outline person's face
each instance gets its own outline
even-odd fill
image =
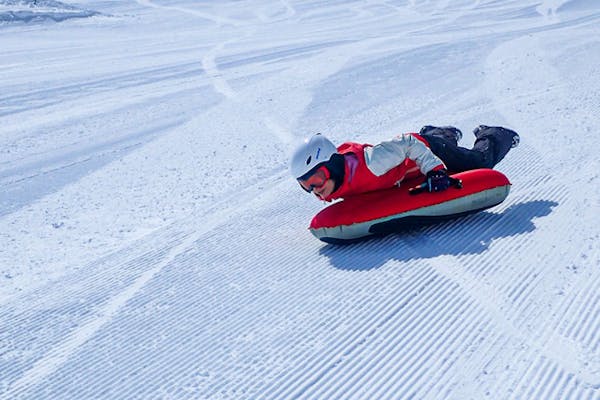
[[[318,169],[309,177],[303,180],[298,180],[302,188],[306,191],[310,193],[314,193],[318,197],[322,199],[326,198],[333,192],[335,185],[335,181],[331,179],[329,170],[324,166],[323,166]]]
[[[325,199],[332,194],[333,191],[335,186],[335,181],[329,177],[322,186],[318,188],[316,186],[313,190],[314,194],[319,198],[323,200]]]

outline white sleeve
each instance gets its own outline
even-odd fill
[[[423,175],[441,165],[445,167],[443,163],[423,142],[416,138],[411,134],[403,134],[389,141],[383,142],[372,147],[366,147],[364,151],[365,160],[367,166],[375,175],[380,176],[402,163],[407,157],[415,162]]]

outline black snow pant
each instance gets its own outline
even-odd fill
[[[449,171],[454,173],[469,170],[481,168],[492,168],[504,158],[512,146],[514,136],[517,135],[514,131],[501,127],[491,127],[480,125],[473,132],[477,138],[471,150],[463,147],[458,147],[458,140],[462,137],[462,133],[457,128],[451,127],[444,127],[424,126],[419,133],[429,144],[431,151],[443,161]]]

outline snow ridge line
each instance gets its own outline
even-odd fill
[[[536,268],[529,268],[522,271],[514,271],[510,269],[515,253],[508,254],[498,251],[491,255],[487,263],[477,267],[477,273],[474,278],[489,276],[495,276],[506,281],[493,288],[487,290],[493,290],[496,301],[500,301],[505,309],[510,310],[513,317],[508,319],[518,320],[521,312],[521,307],[526,299],[532,294],[528,290],[534,289],[534,285],[530,286],[530,283],[534,283],[542,276]],[[516,235],[506,239],[505,243],[502,244],[503,248],[512,249],[520,249],[530,246],[528,242],[522,242],[522,235]],[[536,201],[539,196],[535,191],[529,191],[527,195],[518,197],[512,201],[516,204],[525,204]],[[520,214],[512,215],[512,220],[519,220],[526,216]],[[476,261],[474,260],[468,262],[465,267],[475,267]],[[519,279],[516,279],[515,274],[519,275]]]
[[[581,293],[579,302],[572,298],[570,302],[563,300],[558,309],[545,319],[540,316],[539,311],[526,302],[535,290],[544,290],[536,287],[543,285],[545,276],[548,272],[534,268],[525,273],[529,280],[515,276],[515,271],[509,274],[513,277],[500,287],[499,293],[504,293],[512,298],[517,288],[519,301],[507,309],[514,315],[513,324],[521,326],[526,326],[527,321],[539,321],[532,323],[535,328],[530,328],[525,333],[532,337],[538,345],[532,348],[528,346],[527,356],[519,355],[515,353],[514,357],[524,357],[532,359],[541,358],[545,361],[545,365],[552,365],[552,370],[544,366],[544,371],[553,376],[537,375],[534,379],[558,379],[553,394],[535,398],[559,398],[570,389],[571,394],[576,389],[595,387],[593,383],[599,378],[592,373],[588,373],[590,367],[585,367],[580,357],[585,356],[575,342],[558,333],[568,311],[573,304],[587,304],[583,299],[588,297],[585,293]],[[498,382],[494,390],[503,390],[507,385],[520,388],[520,382],[524,383],[523,388],[534,378],[528,372],[534,373],[537,369],[529,368],[510,375],[517,378],[509,384],[509,377],[502,382]],[[539,266],[547,265],[552,258],[553,254],[547,254],[540,259]],[[526,397],[516,389],[514,398],[531,398],[531,390]],[[557,188],[553,191],[551,185],[540,192],[548,194],[557,193]],[[551,358],[544,349],[562,349],[557,354],[554,350]],[[531,244],[525,243],[517,254],[523,252]],[[567,206],[560,199],[554,197],[563,207]],[[564,198],[567,194],[563,192],[558,192],[560,198]],[[514,263],[509,259],[504,260],[505,264],[510,265]],[[535,197],[531,192],[527,192],[526,198]],[[565,398],[582,398],[570,395]],[[513,282],[521,282],[512,288]],[[588,288],[595,286],[592,282]],[[580,277],[577,282],[581,281],[584,277]]]
[[[375,354],[387,354],[376,361],[385,360],[386,365],[398,365],[392,370],[380,372],[368,366],[361,366],[361,369],[368,371],[357,375],[361,376],[358,381],[342,383],[347,387],[334,393],[328,392],[334,398],[347,398],[352,395],[364,397],[365,393],[361,388],[387,384],[387,388],[381,387],[378,393],[369,393],[368,398],[386,398],[376,396],[402,397],[400,391],[406,395],[408,390],[428,390],[433,389],[425,383],[432,381],[427,375],[433,374],[423,370],[422,365],[407,365],[406,361],[415,358],[418,352],[420,360],[435,358],[442,364],[446,363],[449,369],[453,362],[451,344],[462,338],[462,336],[477,335],[471,328],[479,324],[487,324],[478,318],[466,321],[454,317],[459,314],[463,315],[477,306],[475,302],[454,296],[453,301],[446,303],[440,301],[448,291],[456,291],[459,287],[454,283],[444,278],[438,289],[429,286],[426,298],[420,298],[416,309],[403,316],[404,322],[398,321],[395,326],[390,326],[387,332],[382,332],[382,336],[386,334],[400,338],[390,343],[384,344],[384,348],[380,348],[372,350]],[[428,315],[442,315],[439,319],[423,317]],[[352,359],[353,364],[360,363],[359,359]],[[419,335],[420,332],[432,332],[426,335]],[[429,274],[436,272],[428,268]],[[333,398],[320,396],[317,398]],[[435,354],[440,352],[444,354]]]
[[[455,347],[456,354],[451,353],[448,357],[455,357],[451,362],[447,362],[446,368],[440,368],[430,379],[435,380],[439,385],[425,394],[434,398],[446,399],[450,391],[447,387],[455,387],[476,375],[474,383],[478,385],[479,393],[494,392],[494,398],[501,398],[500,390],[491,392],[487,381],[480,378],[492,362],[498,357],[506,354],[505,350],[510,342],[510,338],[503,334],[496,332],[494,322],[490,319],[483,319],[483,325],[474,326],[470,336],[462,342],[462,346]],[[458,399],[472,396],[473,392],[464,395],[460,390],[452,393],[453,397]]]
[[[529,296],[531,296],[531,290],[535,288],[545,276],[545,272],[543,268],[537,266],[529,269],[525,276],[515,282],[507,281],[501,288],[502,292],[506,292],[514,306],[513,309],[517,319],[522,319],[527,320],[524,314],[527,310],[528,305],[527,301]],[[552,196],[555,200],[560,202],[560,207],[569,207],[564,203],[564,199],[567,195],[563,188],[554,186],[557,189],[553,191],[549,185],[548,189],[541,192],[554,193]],[[553,256],[550,254],[540,254],[540,266],[545,265],[545,260]],[[526,200],[535,197],[530,193],[521,199]],[[526,248],[531,245],[527,243],[523,243],[518,247]],[[511,258],[505,261],[508,265],[515,256],[508,256]],[[568,232],[569,227],[564,227]]]
[[[437,280],[429,272],[424,276],[427,282],[431,282],[429,286],[424,286],[419,292],[414,293],[412,297],[407,299],[404,305],[380,323],[381,327],[374,338],[385,337],[390,337],[393,333],[398,332],[396,341],[381,343],[387,348],[373,352],[380,355],[373,358],[365,366],[358,354],[344,361],[343,367],[346,371],[347,380],[338,378],[345,375],[335,374],[335,368],[327,370],[327,380],[321,385],[312,385],[309,392],[303,393],[303,398],[338,398],[345,396],[350,389],[355,391],[362,387],[361,381],[372,381],[375,386],[381,379],[376,366],[387,362],[395,357],[402,356],[408,357],[410,352],[404,354],[404,349],[410,345],[410,340],[417,340],[414,336],[404,336],[403,334],[406,330],[401,329],[403,325],[413,326],[414,322],[424,323],[422,319],[415,317],[415,312],[409,312],[411,302],[418,297],[426,304],[431,295],[439,290],[444,292],[450,290],[443,281]],[[378,342],[376,340],[371,343],[367,342],[367,347],[360,350],[361,355]],[[398,341],[406,343],[406,346],[396,345]],[[403,315],[400,311],[406,308],[408,313]],[[422,336],[419,340],[427,340]],[[341,388],[335,384],[342,384]],[[419,347],[415,345],[413,349]]]
[[[522,314],[527,310],[520,310],[519,304],[525,304],[522,299],[517,305],[517,309],[511,312],[517,316],[510,319],[501,309],[511,310],[512,306],[504,301],[498,290],[491,288],[492,292],[498,292],[493,301],[489,301],[485,295],[491,291],[478,283],[475,276],[470,277],[464,276],[464,270],[459,277],[455,272],[461,270],[459,262],[455,262],[451,265],[444,265],[436,259],[431,261],[437,264],[436,268],[450,278],[455,280],[459,278],[458,283],[470,296],[474,296],[478,301],[488,312],[499,327],[512,336],[526,344],[534,357],[537,353],[543,358],[576,376],[587,384],[593,384],[597,377],[583,369],[578,359],[576,349],[570,344],[552,334],[551,327],[546,326],[542,331],[550,329],[548,337],[535,340],[527,332],[523,333],[514,325],[521,319],[528,320],[528,316]],[[559,353],[547,351],[554,346],[549,343],[558,343],[564,346],[568,344],[572,351]],[[526,289],[531,290],[532,286],[525,284]],[[500,307],[496,305],[498,301],[502,302]],[[539,274],[534,272],[534,280]],[[465,269],[470,263],[464,265]],[[568,358],[566,354],[572,354]],[[530,314],[536,311],[532,310]]]
[[[452,346],[459,342],[466,341],[469,337],[478,335],[476,327],[485,324],[482,317],[463,320],[456,318],[457,314],[474,312],[478,308],[474,302],[470,302],[462,298],[459,304],[455,304],[453,309],[438,311],[439,315],[449,312],[447,316],[435,325],[426,326],[422,329],[431,329],[434,334],[416,344],[415,348],[419,349],[427,343],[427,347],[411,356],[407,355],[406,359],[399,362],[392,376],[392,371],[381,379],[388,384],[382,384],[374,394],[372,398],[392,399],[401,398],[407,398],[421,392],[428,392],[432,387],[431,383],[436,382],[429,377],[437,370],[426,364],[433,356],[441,366],[446,362],[450,367],[459,355],[452,355],[455,351]],[[418,357],[419,362],[414,364],[407,362],[414,357]],[[404,372],[407,366],[412,367],[412,372]],[[430,342],[422,342],[428,340]]]
[[[297,397],[308,391],[313,390],[310,388],[334,371],[336,366],[345,361],[368,342],[368,338],[378,334],[382,326],[401,310],[411,304],[412,299],[419,295],[426,288],[435,282],[435,278],[430,277],[430,271],[422,270],[408,280],[404,281],[396,290],[398,297],[388,296],[385,302],[380,302],[378,308],[369,313],[369,317],[361,321],[361,325],[342,333],[340,337],[329,339],[333,341],[325,353],[315,353],[309,359],[303,358],[303,354],[298,354],[299,359],[294,361],[295,368],[277,377],[268,385],[262,389],[265,399],[272,399]],[[376,293],[377,286],[374,282],[371,293]],[[282,386],[281,382],[289,382],[286,386]]]
[[[398,343],[391,347],[408,347],[410,343],[414,349],[422,349],[426,346],[429,351],[420,350],[418,360],[429,359],[435,355],[436,359],[441,360],[450,368],[453,362],[451,355],[453,352],[451,344],[456,342],[463,334],[469,336],[478,333],[471,329],[478,325],[487,324],[484,320],[486,314],[476,313],[480,317],[463,320],[454,316],[472,314],[475,309],[479,308],[476,302],[457,296],[453,296],[453,300],[445,304],[442,300],[446,298],[443,292],[434,291],[428,296],[434,300],[428,305],[424,302],[428,299],[423,299],[425,310],[421,311],[413,322],[416,326],[409,326],[406,330],[413,332],[411,341]],[[424,376],[429,373],[418,369],[422,365],[410,365],[406,366],[404,361],[415,358],[417,350],[413,350],[392,364],[403,366],[397,368],[392,376],[388,370],[387,376],[380,377],[378,381],[388,382],[388,388],[380,387],[377,393],[370,393],[371,398],[381,398],[386,394],[391,398],[395,398],[409,395],[408,390],[416,390],[411,395],[422,390],[430,391],[431,387],[421,386],[423,381],[432,381]],[[460,287],[450,279],[442,279],[447,285],[451,285],[452,291],[456,291]],[[433,315],[441,315],[444,317],[438,319],[425,317]],[[442,327],[438,327],[439,321],[448,322]],[[421,332],[435,332],[424,336],[418,334]],[[403,377],[399,380],[392,378],[395,376]],[[453,308],[448,310],[449,305],[453,303]],[[442,354],[435,354],[435,352],[445,352]],[[436,331],[444,332],[436,335]],[[386,348],[379,351],[385,352]],[[433,268],[433,273],[437,273]],[[397,328],[394,332],[398,332]]]
[[[600,283],[600,275],[597,275],[595,279],[591,280],[584,290],[580,291],[579,295],[577,296],[578,300],[573,307],[572,315],[591,315],[594,309],[594,315],[598,316],[600,304],[600,297],[598,294],[597,289]],[[583,327],[585,319],[577,319],[563,329],[566,336],[576,339],[586,339],[581,343],[595,352],[599,345],[598,340],[590,340],[589,335],[593,334],[594,339],[599,334],[597,326],[600,320],[597,318],[589,318],[588,324],[592,324],[595,319],[594,329]]]
[[[87,296],[95,297],[93,285],[103,278],[108,278],[109,288],[116,286],[116,290],[109,290],[106,301],[102,300],[91,304],[74,302],[66,311],[71,315],[77,315],[81,323],[77,322],[73,328],[82,327],[94,315],[106,316],[101,313],[111,299],[117,297],[133,285],[135,281],[140,279],[139,273],[128,273],[133,266],[131,261],[123,262],[117,262],[112,269],[104,272],[94,270],[89,278],[85,273],[85,280],[78,280],[84,272],[78,273],[68,277],[67,283],[59,293],[54,290],[46,288],[42,291],[37,291],[36,296],[28,296],[13,304],[3,308],[0,318],[5,321],[10,321],[7,331],[2,332],[1,338],[10,337],[17,330],[31,330],[32,334],[41,330],[51,332],[64,331],[68,333],[72,329],[57,329],[66,324],[54,319],[48,319],[45,310],[49,304],[53,304],[63,296],[67,299],[85,298]],[[5,368],[0,367],[0,373],[6,383],[4,390],[9,390],[24,372],[32,368],[44,354],[49,354],[53,352],[52,347],[65,346],[65,335],[56,334],[46,337],[40,337],[32,347],[33,353],[21,362],[4,364]],[[136,264],[162,261],[165,252],[146,250],[141,257],[139,253],[132,258]],[[8,350],[22,349],[22,337],[16,336],[11,342]],[[170,238],[165,238],[166,242],[172,241],[173,247],[181,243],[182,237]],[[110,255],[98,265],[111,265],[113,260]],[[5,394],[0,389],[0,399]],[[90,309],[94,309],[93,314],[88,313]],[[66,300],[67,305],[71,300]]]
[[[245,331],[247,326],[252,325],[254,316],[251,314],[245,315],[243,322],[230,320],[223,324],[219,324],[217,332],[227,332],[228,335],[236,336]],[[286,336],[286,342],[291,343],[297,343],[300,339],[305,338],[307,332],[318,332],[324,329],[323,324],[317,320],[313,320],[311,326],[305,326],[301,331],[296,330],[288,336]],[[254,393],[260,390],[263,393],[271,393],[272,390],[264,389],[264,383],[261,385],[256,382],[256,377],[251,376],[247,376],[246,380],[236,381],[238,388],[243,389],[243,393]],[[272,314],[279,315],[286,314],[286,304],[271,303],[269,298],[261,298],[259,301],[265,305],[259,308],[269,309]],[[297,368],[301,365],[305,366],[322,361],[320,357],[306,359],[301,352],[296,358],[289,360],[289,364]],[[319,286],[323,283],[310,274],[303,274],[298,276],[298,287],[308,287],[307,283],[314,283],[314,288],[323,289]],[[209,397],[218,393],[228,385],[220,381],[219,383],[208,388],[204,394]],[[287,296],[286,300],[292,303],[303,303],[305,299],[304,293],[291,293]],[[294,263],[289,263],[285,260],[276,259],[282,267],[287,266],[286,270],[281,270],[282,276],[288,276],[294,269]],[[267,389],[269,384],[273,384],[278,390],[283,390],[279,382],[282,375],[278,374],[270,383],[267,379]],[[318,262],[319,256],[315,253],[307,262],[309,263]],[[294,314],[300,314],[305,313],[304,308],[294,310]],[[262,273],[268,280],[268,272],[262,270],[254,272]],[[209,358],[202,361],[209,364],[213,361]],[[388,305],[385,303],[380,306],[384,308]],[[224,338],[221,334],[217,340]],[[304,307],[310,307],[310,303]],[[213,339],[206,339],[210,342]],[[268,303],[263,302],[268,299]]]
[[[542,356],[531,358],[534,360],[519,378],[517,382],[514,385],[515,389],[509,399],[534,398],[561,398],[560,393],[567,389],[563,386],[559,386],[547,387],[549,381],[557,370],[556,365],[549,360]],[[537,391],[545,389],[554,391],[554,394],[547,397],[542,397],[534,396],[536,388],[537,386]],[[540,382],[540,385],[530,386],[526,385],[525,382]],[[568,384],[569,380],[567,379],[564,385]],[[577,396],[577,399],[585,398]],[[568,376],[573,377],[570,373]]]
[[[257,388],[256,380],[251,376],[247,377],[248,382],[237,382],[239,387],[245,387],[247,393],[260,389],[262,393],[267,393],[278,397],[277,393],[270,390],[268,385],[271,384],[280,392],[287,389],[281,387],[281,382],[283,378],[280,374],[264,388]],[[304,353],[297,354],[298,359],[294,360],[290,360],[290,364],[294,366],[304,373],[323,363],[323,358],[319,354],[306,360]],[[228,321],[223,325],[219,325],[219,332],[224,331],[228,332],[228,335],[235,336],[242,332],[246,331],[245,325],[252,324],[253,315],[247,315],[243,322],[239,321]],[[343,337],[338,340],[349,345],[355,340],[352,336],[356,336],[356,334],[352,332],[343,332]],[[301,330],[304,332],[314,332],[326,329],[319,321],[313,321],[314,326]],[[226,385],[220,382],[209,391],[204,393],[208,396],[217,393]],[[358,336],[362,337],[364,333],[374,329],[372,323],[366,323],[358,330],[361,332]],[[313,276],[307,275],[300,275],[301,281],[312,281],[318,286],[322,283]],[[280,306],[276,304],[271,304],[267,307],[273,313],[277,314]],[[392,306],[390,301],[380,304],[380,309],[387,310]],[[298,333],[294,336],[288,337],[287,341],[292,342],[296,342],[300,334],[304,335],[304,333]],[[302,302],[303,294],[301,293],[289,294],[296,297],[299,302]],[[347,351],[345,344],[340,350],[333,352],[335,353]],[[382,310],[372,312],[374,316],[379,315]],[[286,380],[295,383],[301,381],[296,379]],[[210,364],[211,360],[207,359],[202,362]],[[243,385],[248,385],[252,387],[252,383],[254,388],[253,390]],[[294,312],[303,313],[302,309],[299,309]],[[314,261],[318,261],[318,256],[315,255]],[[283,376],[287,376],[292,373],[290,371]],[[313,367],[308,368],[312,363]],[[219,339],[224,339],[220,335]],[[293,299],[287,299],[293,302]]]
[[[34,364],[21,378],[14,382],[6,393],[8,398],[12,398],[21,391],[40,382],[55,371],[74,353],[115,316],[120,309],[134,296],[159,272],[179,255],[189,249],[197,239],[197,235],[191,235],[177,246],[173,248],[159,264],[143,273],[135,282],[122,292],[110,299],[100,311],[99,316],[74,331],[59,345],[55,347]]]
[[[346,382],[342,379],[341,382],[336,374],[335,380],[338,385],[345,385],[344,389],[335,386],[329,387],[330,383],[331,375],[336,370],[333,368],[327,368],[322,374],[320,380],[321,386],[317,387],[314,383],[305,388],[307,389],[291,392],[289,388],[285,393],[281,392],[284,388],[279,389],[279,392],[272,392],[267,389],[266,391],[271,394],[273,398],[288,397],[298,397],[315,398],[318,392],[318,398],[327,398],[321,396],[321,391],[327,390],[327,395],[336,396],[341,396],[341,393],[346,394],[350,391],[359,391],[363,386],[360,381],[365,379],[381,381],[383,379],[376,376],[364,377],[374,373],[368,366],[360,365],[361,359],[356,355],[344,361],[344,368],[349,368],[356,369],[362,373],[356,375],[359,379]],[[419,298],[418,310],[415,310],[413,305],[412,310],[406,310],[408,313],[401,316],[398,321],[390,320],[391,325],[382,327],[382,330],[378,331],[377,337],[395,335],[399,332],[407,331],[412,332],[409,328],[403,329],[398,324],[408,325],[414,327],[414,324],[430,324],[434,322],[421,317],[428,314],[432,307],[439,307],[444,303],[434,302],[425,301],[433,296],[438,298],[439,290],[434,290],[430,286],[425,293],[426,299]],[[402,354],[404,346],[394,352],[394,348],[398,347],[398,344],[393,344],[390,349],[382,349],[375,352],[378,354],[387,354],[386,356],[380,357],[371,363],[382,362],[381,360],[391,357],[397,357],[406,358]],[[427,340],[427,338],[419,337],[415,334],[409,337],[404,337],[401,333],[397,336],[405,343],[413,343]],[[297,377],[293,379],[287,379],[287,381],[294,382],[306,382],[306,378]],[[425,277],[431,276],[432,272],[430,269],[425,269]],[[451,290],[447,288],[448,283],[454,288],[458,287],[450,281],[446,281],[446,290]],[[439,345],[429,346],[433,351],[440,350]],[[397,302],[397,299],[390,296],[387,301]],[[338,366],[342,359],[334,364],[334,366]],[[376,320],[377,315],[373,315],[372,320]],[[304,374],[309,375],[305,367]],[[330,353],[336,353],[331,349]],[[423,375],[422,371],[417,375]],[[425,307],[426,311],[420,310]],[[453,304],[461,299],[457,299]],[[451,305],[447,304],[444,307]],[[341,344],[336,345],[341,347]],[[448,317],[448,314],[444,314]]]
[[[349,361],[355,365],[350,368],[348,373],[354,372],[354,378],[344,382],[343,379],[339,387],[333,386],[323,395],[315,398],[346,398],[365,393],[367,398],[382,398],[386,395],[398,398],[399,390],[414,390],[424,372],[421,363],[407,363],[406,361],[414,357],[427,359],[439,349],[438,343],[439,337],[444,335],[445,328],[456,312],[465,305],[464,299],[455,298],[452,302],[439,302],[434,300],[438,296],[449,295],[457,286],[445,280],[437,280],[437,286],[429,286],[425,297],[421,299],[422,304],[417,306],[414,311],[398,318],[379,335],[385,337],[394,337],[389,341],[384,341],[372,351],[380,356],[373,358],[368,364],[362,364],[360,359],[356,358]],[[445,316],[438,319],[422,317],[431,313]],[[378,364],[383,365],[395,365],[395,368],[386,369],[378,368]],[[390,382],[396,382],[398,386],[394,391],[389,389]],[[373,388],[371,392],[363,392],[365,387]],[[422,336],[420,332],[430,332]]]
[[[266,198],[263,191],[258,196],[254,195],[250,201],[243,203],[244,196],[240,197],[241,207],[230,206],[211,214],[211,219],[204,219],[200,228],[196,227],[189,233],[184,235],[185,239],[179,244],[172,248],[161,262],[143,273],[127,288],[108,300],[98,313],[99,316],[76,329],[63,341],[53,348],[40,359],[19,378],[11,384],[6,392],[8,398],[12,398],[39,383],[58,369],[94,335],[105,325],[110,322],[123,306],[142,290],[151,279],[159,273],[177,257],[189,251],[202,236],[228,221],[232,218],[250,208],[255,207],[257,202],[262,202]]]
[[[247,331],[250,326],[251,329],[253,319],[257,316],[251,312],[245,313],[246,307],[240,309],[236,309],[236,316],[244,316],[241,318],[228,318],[223,320],[219,320],[216,324],[211,324],[211,331],[220,332],[227,332],[225,336],[220,334],[216,339],[210,332],[202,342],[209,343],[214,343],[223,340],[228,343],[234,340],[236,336]],[[214,365],[218,360],[207,358],[203,353],[199,353],[199,357],[187,360],[187,366],[183,369],[192,371],[199,365]],[[222,390],[229,389],[234,383],[243,386],[239,381],[231,382],[226,382],[219,378],[218,387],[214,387],[210,393],[218,393]],[[226,287],[229,282],[221,275],[215,274],[214,279],[205,283],[212,287],[216,283]],[[252,271],[240,271],[241,273],[256,274],[259,280],[268,279],[268,272],[260,268]],[[178,261],[178,269],[192,267],[194,262],[193,254],[189,254],[187,259],[190,263],[184,259]],[[180,387],[193,381],[193,377],[187,376],[178,376],[176,377],[168,376],[168,381],[172,378],[179,378]],[[175,358],[169,360],[164,365],[176,364],[181,365],[181,361]],[[260,295],[258,298],[252,298],[250,302],[262,301],[264,296]],[[253,242],[260,243],[262,239],[258,238],[253,238]],[[273,305],[269,305],[269,309],[271,313],[275,312]],[[237,369],[235,365],[228,365],[229,369],[233,370]],[[255,377],[249,376],[250,382],[255,383]],[[251,306],[246,309],[252,311],[254,307]],[[195,335],[201,333],[194,331]],[[249,393],[249,391],[244,390],[244,393]],[[139,362],[145,362],[142,358]],[[307,277],[306,279],[315,279]],[[252,245],[252,242],[247,244]]]

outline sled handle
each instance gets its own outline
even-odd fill
[[[423,183],[408,190],[410,195],[416,195],[427,191],[427,182],[423,182]],[[456,187],[454,188],[460,189],[463,187],[461,179],[457,179],[449,176],[448,178],[451,186]]]

